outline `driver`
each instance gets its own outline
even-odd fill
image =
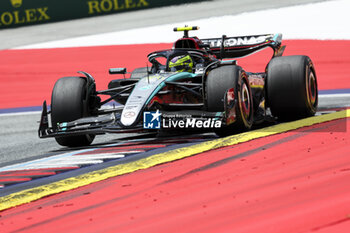
[[[173,58],[169,61],[169,68],[171,72],[188,72],[193,73],[194,63],[190,55],[180,55],[182,56],[177,56]]]

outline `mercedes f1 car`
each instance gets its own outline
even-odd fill
[[[107,90],[97,91],[94,78],[90,74],[81,71],[78,77],[63,77],[58,80],[53,88],[50,111],[44,100],[39,132],[39,138],[54,137],[61,146],[85,146],[91,144],[95,135],[107,133],[140,132],[155,130],[171,130],[175,128],[186,131],[195,129],[213,131],[220,137],[248,130],[255,124],[263,123],[267,117],[282,120],[292,120],[315,115],[318,102],[318,93],[315,67],[308,56],[283,56],[282,34],[272,34],[238,37],[226,37],[203,39],[189,36],[189,30],[198,30],[198,27],[188,27],[174,28],[174,31],[184,31],[184,36],[175,42],[172,49],[153,52],[148,55],[150,66],[135,69],[128,78],[111,80]],[[272,48],[273,54],[263,73],[251,73],[240,67],[235,59],[249,55],[266,48]],[[127,74],[126,68],[110,68],[110,74]],[[112,107],[104,107],[111,100],[119,104]],[[108,95],[107,99],[102,101],[100,95]]]

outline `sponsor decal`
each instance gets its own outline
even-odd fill
[[[221,128],[222,122],[221,120],[210,118],[202,119],[204,118],[190,118],[184,119],[178,120],[180,119],[163,118],[162,125],[163,128],[190,128],[202,129],[217,128]]]
[[[156,80],[154,81],[159,80],[163,78],[164,78],[164,76],[157,74],[153,75],[149,75],[151,76],[147,77],[148,80]]]
[[[130,109],[134,109],[138,107],[137,105],[129,105],[125,107],[125,109],[130,110]]]
[[[222,122],[220,119],[211,117],[193,117],[192,115],[184,114],[161,114],[158,109],[156,112],[144,112],[144,123],[143,125],[145,129],[160,129],[161,127],[164,129],[170,129],[174,128],[181,129],[204,129],[217,128],[221,128]]]
[[[140,96],[132,96],[128,99],[127,103],[138,104],[142,103],[144,99],[144,97]]]
[[[263,43],[272,38],[269,36],[263,35],[265,36],[255,36],[235,37],[230,37],[225,39],[224,43],[224,47],[230,47],[247,45],[251,45]],[[205,44],[208,44],[213,48],[217,47],[221,47],[222,41],[222,40],[218,38],[216,39],[205,39],[201,41]]]
[[[22,4],[22,0],[10,0],[13,7],[17,8],[21,6]]]
[[[249,77],[248,77],[251,88],[258,88],[262,89],[264,86],[264,80],[261,75],[249,75]]]
[[[161,114],[158,109],[156,112],[144,112],[144,120],[143,127],[146,129],[160,129],[161,127]]]
[[[136,113],[132,111],[129,111],[125,113],[122,115],[126,118],[131,118],[135,116],[136,114]]]
[[[21,9],[22,7],[23,0],[10,0],[12,7],[16,9],[13,11],[8,11],[2,12],[0,9],[0,27],[5,26],[7,27],[12,25],[23,24],[27,24],[37,22],[41,22],[50,20],[50,17],[48,13],[49,8],[46,6],[34,8],[26,9]]]
[[[94,0],[90,1],[87,1],[88,9],[88,14],[96,14],[110,12],[124,10],[136,8],[144,8],[148,6],[149,6],[148,0]]]

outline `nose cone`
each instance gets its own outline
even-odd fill
[[[125,126],[131,126],[136,120],[138,116],[138,113],[135,111],[139,110],[139,109],[135,107],[135,109],[131,109],[131,110],[128,109],[124,111],[124,109],[121,117],[121,123]]]
[[[160,88],[162,82],[170,75],[161,75],[155,74],[157,75],[152,75],[148,77],[143,78],[136,84],[127,101],[125,105],[122,113],[120,122],[123,126],[128,127],[138,123],[137,120],[140,119],[142,113],[145,105],[147,105],[149,100],[151,100]]]

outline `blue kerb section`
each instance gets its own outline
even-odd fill
[[[350,94],[350,89],[336,89],[334,90],[319,90],[318,92],[320,95],[325,94],[323,95],[328,94]]]
[[[27,112],[38,111],[42,111],[42,106],[35,106],[31,107],[24,107],[12,108],[4,109],[0,109],[0,114],[8,113],[12,113]]]

